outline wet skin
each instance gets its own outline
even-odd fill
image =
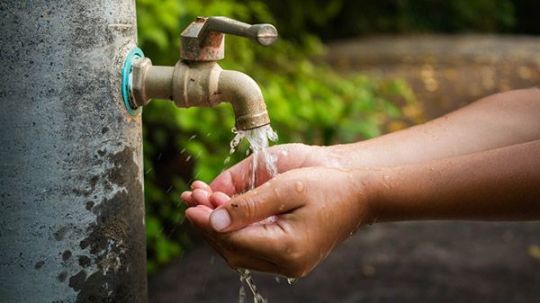
[[[290,277],[305,276],[340,243],[362,224],[385,221],[437,219],[506,220],[540,220],[540,89],[528,89],[508,92],[487,97],[459,110],[427,123],[377,138],[352,144],[323,147],[294,144],[271,147],[270,152],[277,155],[278,176],[270,178],[264,169],[258,171],[257,188],[247,192],[250,161],[248,158],[222,173],[208,185],[201,181],[193,182],[191,191],[182,193],[181,197],[188,206],[186,217],[203,232],[209,243],[235,268],[240,267],[281,274]],[[255,223],[275,215],[273,221],[262,224]]]

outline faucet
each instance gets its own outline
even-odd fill
[[[180,59],[175,66],[154,66],[149,58],[141,56],[133,60],[129,84],[130,91],[128,105],[135,110],[147,104],[154,98],[168,99],[173,101],[177,107],[210,107],[225,101],[231,102],[235,115],[235,129],[240,130],[248,130],[267,125],[270,121],[262,93],[256,82],[249,76],[238,71],[224,70],[216,63],[224,57],[224,34],[227,33],[250,38],[264,46],[270,45],[277,39],[278,35],[276,28],[269,24],[259,24],[251,25],[225,17],[197,17],[181,34],[181,42]]]

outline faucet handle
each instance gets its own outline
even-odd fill
[[[225,17],[198,17],[181,33],[181,57],[183,60],[196,61],[216,61],[224,58],[224,33],[251,38],[263,46],[267,46],[275,42],[278,36],[278,32],[274,26],[270,24],[256,24],[252,25],[229,18]]]
[[[266,46],[270,45],[275,42],[278,36],[277,28],[270,24],[256,24],[252,25],[226,17],[209,17],[206,21],[206,31],[212,31],[236,35],[254,39],[257,42],[261,45]]]

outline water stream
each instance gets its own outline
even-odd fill
[[[265,126],[245,131],[237,131],[233,129],[235,136],[230,144],[230,154],[233,154],[243,139],[247,140],[249,144],[249,148],[248,152],[252,152],[252,160],[250,169],[249,184],[248,191],[254,189],[257,183],[257,171],[259,163],[259,159],[261,158],[270,177],[276,176],[277,172],[276,162],[277,157],[271,154],[266,150],[269,146],[269,141],[276,141],[278,137],[269,124]],[[258,291],[255,285],[250,271],[246,269],[238,269],[240,276],[241,286],[239,292],[239,303],[245,303],[246,297],[245,284],[252,293],[254,303],[266,303],[268,302]],[[227,158],[226,162],[228,162],[230,158]]]

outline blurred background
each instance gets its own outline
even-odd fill
[[[491,93],[538,85],[540,81],[540,2],[532,0],[376,0],[356,1],[334,0],[266,1],[202,0],[137,0],[139,45],[155,64],[173,64],[179,59],[179,33],[197,16],[226,16],[250,23],[273,23],[280,33],[280,41],[266,49],[245,39],[227,36],[225,58],[220,64],[225,68],[238,70],[253,76],[263,89],[273,127],[279,135],[279,143],[299,142],[322,145],[353,142],[366,139],[432,119]],[[262,294],[273,302],[506,302],[535,302],[540,295],[540,223],[519,223],[420,222],[380,224],[363,228],[346,242],[308,277],[291,286],[268,275],[257,275],[255,279]],[[235,118],[227,103],[212,109],[179,109],[167,102],[153,102],[143,111],[145,187],[150,302],[238,302],[239,277],[209,248],[184,220],[179,194],[195,179],[209,181],[225,168],[240,160],[245,153],[240,152],[225,166]]]

